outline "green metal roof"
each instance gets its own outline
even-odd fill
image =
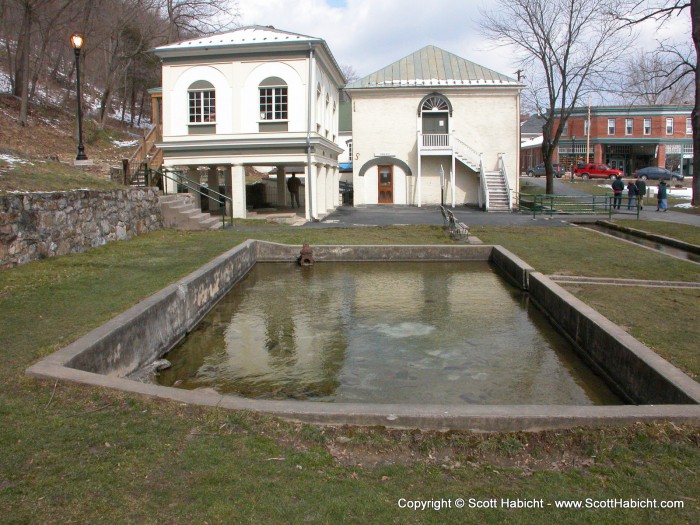
[[[346,89],[407,87],[424,86],[505,85],[512,86],[523,86],[518,81],[472,62],[434,46],[429,45],[347,86]]]

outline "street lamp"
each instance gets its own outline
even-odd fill
[[[571,180],[573,183],[574,179],[574,169],[576,161],[575,150],[575,135],[572,135],[571,148]]]
[[[84,150],[82,134],[82,103],[80,87],[80,51],[84,43],[84,39],[82,35],[77,32],[70,37],[71,44],[74,49],[76,64],[76,83],[77,105],[78,127],[78,150],[76,158],[76,161],[83,161],[88,160]]]

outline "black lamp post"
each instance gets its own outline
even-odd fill
[[[74,48],[76,64],[76,83],[77,105],[78,127],[78,150],[76,158],[76,161],[88,160],[84,150],[82,131],[82,103],[80,87],[80,51],[84,42],[83,35],[76,33],[70,37],[72,47]]]

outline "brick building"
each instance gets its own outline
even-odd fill
[[[693,147],[692,142],[691,105],[656,105],[652,106],[611,106],[590,108],[590,131],[588,127],[588,107],[576,108],[569,119],[559,142],[559,147],[554,160],[568,167],[577,162],[607,163],[612,168],[621,169],[630,176],[635,169],[650,166],[661,166],[673,171],[679,171],[685,175],[692,174]]]

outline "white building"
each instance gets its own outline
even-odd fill
[[[305,170],[306,219],[316,219],[333,210],[338,204],[338,155],[343,151],[336,143],[338,139],[339,89],[344,85],[344,76],[324,40],[317,38],[278,30],[270,26],[252,26],[238,29],[229,33],[180,42],[156,48],[154,53],[162,59],[162,103],[163,137],[158,146],[163,150],[163,164],[167,167],[187,167],[193,174],[197,168],[208,167],[210,184],[216,181],[221,170],[225,173],[226,191],[232,195],[234,217],[246,218],[245,166],[276,167],[278,175],[288,168]],[[277,177],[277,204],[284,205],[289,199],[284,177]]]
[[[386,203],[419,206],[444,202],[449,205],[474,204],[493,211],[510,209],[510,197],[519,184],[519,93],[524,86],[515,80],[480,66],[434,46],[428,46],[346,87],[352,101],[353,171],[354,205]]]

